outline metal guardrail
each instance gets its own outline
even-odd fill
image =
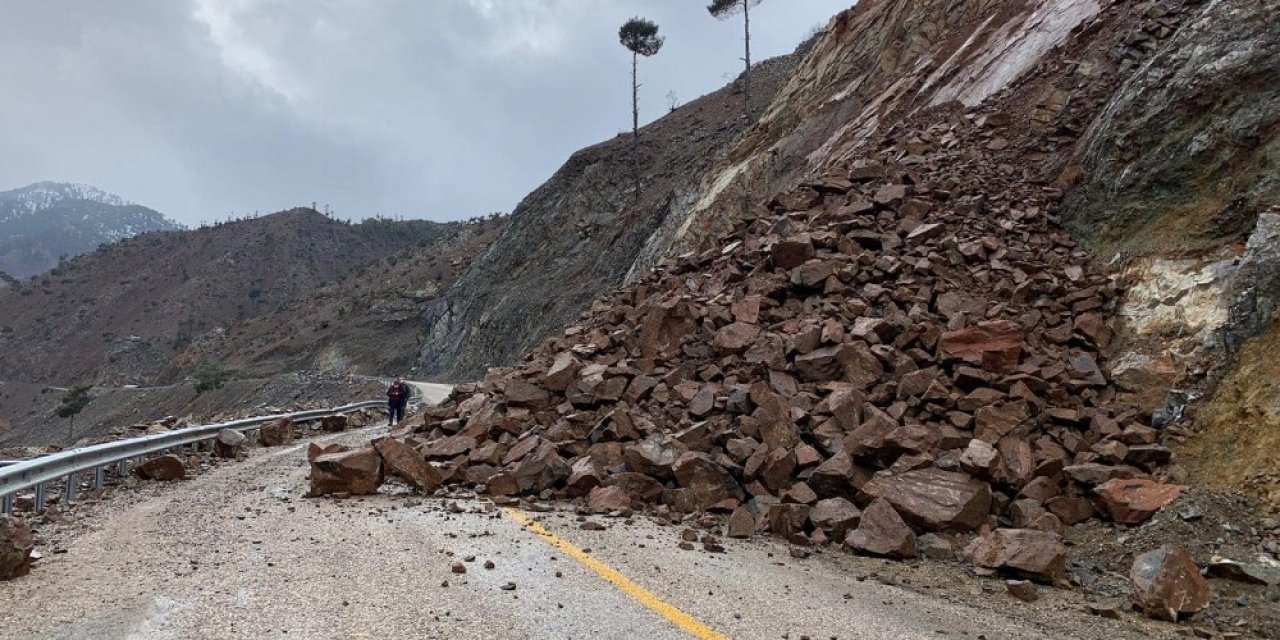
[[[14,494],[35,487],[35,507],[38,512],[44,508],[46,483],[65,477],[65,501],[74,502],[77,485],[76,474],[89,470],[94,470],[93,486],[98,489],[103,485],[106,467],[117,464],[117,475],[123,476],[128,474],[128,460],[215,439],[223,429],[243,432],[256,430],[265,424],[284,419],[300,422],[347,414],[364,409],[385,406],[385,401],[367,401],[334,408],[304,411],[243,419],[194,427],[89,446],[56,453],[29,460],[0,463],[0,513],[12,513]]]

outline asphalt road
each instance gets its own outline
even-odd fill
[[[679,550],[680,527],[661,527],[640,516],[631,523],[593,517],[605,530],[585,530],[573,512],[505,511],[481,500],[422,499],[392,488],[387,495],[347,500],[303,499],[308,471],[303,446],[253,450],[250,458],[165,487],[150,485],[137,493],[121,492],[98,506],[88,531],[64,542],[65,553],[47,553],[30,576],[0,585],[0,638],[458,638],[746,638],[881,639],[1107,637],[1044,621],[1033,622],[1004,594],[995,595],[995,606],[980,608],[866,579],[866,561],[836,551],[795,560],[784,545],[772,540],[728,541],[726,554]],[[325,438],[353,443],[368,440],[376,428]],[[452,573],[453,562],[464,561],[466,574]],[[542,534],[523,526],[531,520]]]

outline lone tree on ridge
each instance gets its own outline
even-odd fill
[[[629,20],[620,28],[619,35],[620,43],[633,54],[632,74],[633,102],[633,126],[632,153],[633,175],[635,182],[635,197],[639,199],[641,186],[638,153],[638,128],[639,118],[638,95],[639,86],[638,79],[638,57],[643,56],[648,57],[658,54],[664,43],[664,38],[658,35],[659,27],[655,22],[638,17]]]
[[[744,93],[744,103],[750,105],[751,84],[750,8],[761,3],[764,0],[713,0],[707,7],[708,12],[715,18],[723,20],[741,13],[744,19],[744,42],[745,52],[744,56],[745,68],[744,80],[745,84]]]

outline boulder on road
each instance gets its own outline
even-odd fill
[[[294,424],[291,420],[285,418],[263,426],[259,431],[259,441],[261,445],[270,447],[281,446],[293,442],[296,436]]]
[[[443,483],[443,477],[425,458],[411,446],[402,441],[392,438],[383,438],[376,443],[375,448],[389,472],[406,481],[423,493],[431,493]]]
[[[170,481],[184,479],[186,475],[186,469],[182,459],[175,455],[167,454],[146,461],[134,468],[133,473],[144,480]]]
[[[307,496],[314,497],[338,493],[353,495],[367,495],[375,493],[384,481],[382,459],[374,448],[368,447],[354,450],[320,454],[311,461],[311,489]]]
[[[897,558],[911,558],[917,555],[917,542],[915,534],[907,525],[888,500],[881,498],[874,501],[862,512],[857,528],[849,532],[844,540],[844,545],[857,552]]]
[[[1003,571],[1034,580],[1051,584],[1066,584],[1067,551],[1059,536],[1053,533],[1029,529],[998,529],[974,540],[963,552],[963,558],[976,566]]]
[[[246,436],[240,432],[228,429],[221,430],[214,441],[214,452],[217,457],[231,459],[235,458],[239,455],[241,447],[246,440]]]
[[[34,542],[30,531],[20,522],[8,516],[0,515],[0,580],[10,580],[26,575],[29,571],[31,563],[31,554],[34,547]]]
[[[1133,600],[1148,616],[1176,622],[1180,616],[1197,613],[1207,607],[1211,597],[1209,585],[1201,575],[1195,562],[1184,550],[1167,544],[1159,549],[1137,556],[1131,569],[1130,578]]]

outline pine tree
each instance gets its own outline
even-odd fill
[[[759,4],[763,0],[713,0],[707,7],[708,12],[717,19],[725,19],[741,13],[744,19],[744,44],[745,50],[744,59],[745,65],[744,86],[744,102],[749,105],[751,93],[751,59],[750,36],[750,8]]]
[[[632,76],[633,94],[633,129],[632,152],[633,175],[635,183],[635,197],[639,200],[641,188],[638,154],[639,150],[638,139],[639,118],[638,95],[639,86],[638,79],[638,60],[640,56],[651,57],[660,51],[664,43],[664,38],[658,35],[659,27],[655,22],[636,17],[624,23],[619,32],[620,43],[633,54]]]

